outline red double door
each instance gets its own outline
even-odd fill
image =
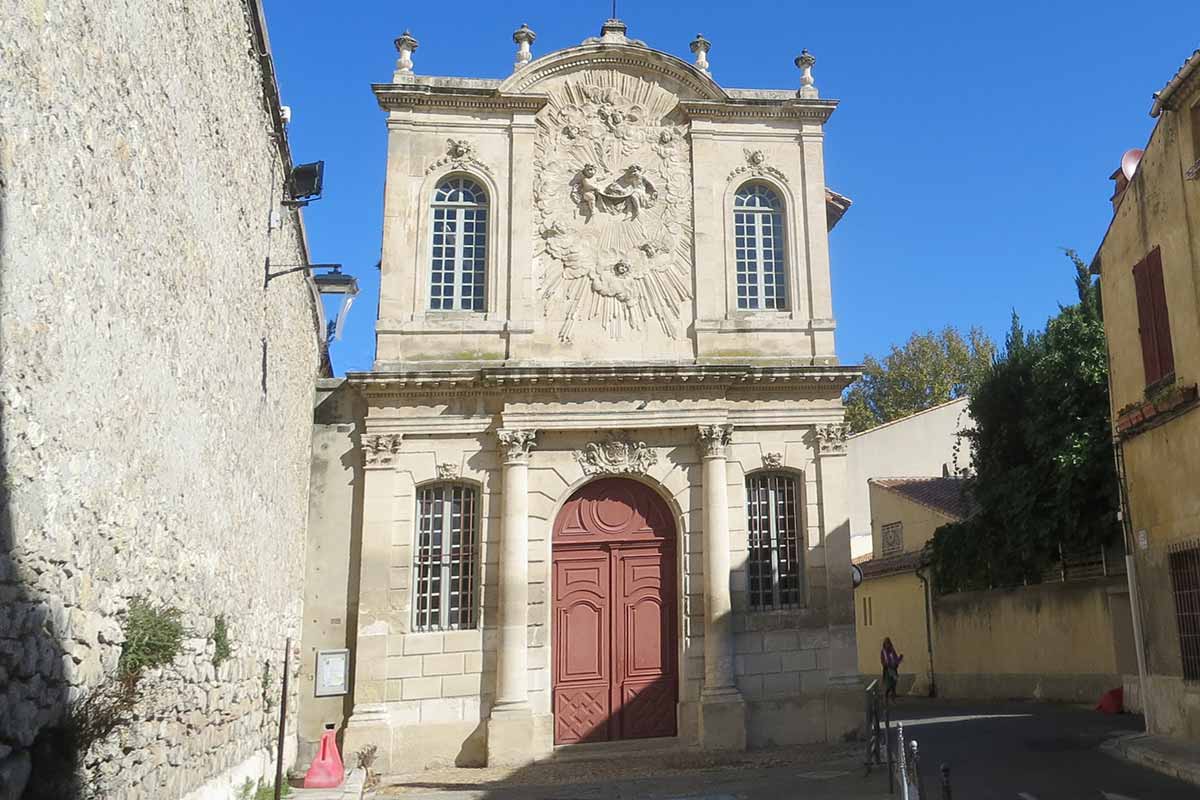
[[[563,744],[676,735],[677,689],[674,574],[675,523],[665,502],[647,486],[633,480],[609,478],[592,482],[576,492],[557,515],[553,532],[553,566],[552,673],[556,744]]]

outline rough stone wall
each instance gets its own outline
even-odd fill
[[[145,675],[146,694],[132,725],[86,755],[90,790],[104,798],[181,797],[255,756],[272,741],[285,637],[299,635],[313,386],[319,363],[315,305],[308,281],[298,273],[261,286],[269,215],[283,174],[243,0],[132,0],[104,3],[4,0],[0,58],[0,427],[3,474],[0,538],[0,798],[17,797],[33,765],[26,796],[64,796],[37,787],[51,775],[49,746],[71,703],[113,675],[123,642],[122,617],[132,597],[146,596],[181,609],[188,636],[175,662]],[[284,210],[270,244],[275,263],[296,263],[305,257],[299,214]],[[234,654],[217,668],[212,664],[214,618],[227,618]],[[271,704],[264,704],[263,665],[269,662]]]

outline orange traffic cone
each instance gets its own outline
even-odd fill
[[[334,788],[340,786],[344,779],[344,765],[337,748],[335,726],[327,723],[323,732],[318,752],[305,776],[304,783],[304,788]]]

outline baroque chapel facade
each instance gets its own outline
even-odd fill
[[[681,745],[723,749],[835,739],[855,724],[860,706],[851,581],[842,391],[858,373],[836,359],[827,234],[850,203],[824,185],[823,128],[837,104],[819,96],[804,52],[800,91],[724,89],[710,75],[704,37],[692,42],[693,64],[629,38],[624,23],[609,19],[596,39],[534,59],[532,30],[521,26],[514,72],[503,80],[430,77],[413,68],[417,41],[407,33],[396,41],[400,56],[393,82],[373,87],[389,129],[376,363],[372,372],[347,375],[357,407],[342,464],[355,463],[337,507],[313,536],[350,538],[346,642],[354,657],[351,695],[322,721],[346,724],[345,750],[377,745],[384,770],[435,764],[520,764],[566,748],[622,739],[669,738]]]

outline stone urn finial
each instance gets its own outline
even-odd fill
[[[518,49],[515,62],[514,67],[518,69],[528,63],[532,60],[531,47],[532,43],[536,40],[536,33],[523,22],[522,26],[513,33],[513,41],[518,45]]]
[[[801,53],[795,60],[795,65],[802,71],[800,82],[801,86],[796,96],[805,99],[817,99],[819,94],[812,75],[812,68],[816,62],[815,57],[806,49],[802,49]]]
[[[709,74],[709,64],[707,56],[712,44],[700,33],[697,33],[696,37],[690,44],[690,50],[695,56],[694,66],[706,74]]]
[[[412,36],[410,31],[406,29],[401,36],[393,41],[399,55],[396,66],[396,75],[413,75],[412,55],[419,45],[418,41]]]

